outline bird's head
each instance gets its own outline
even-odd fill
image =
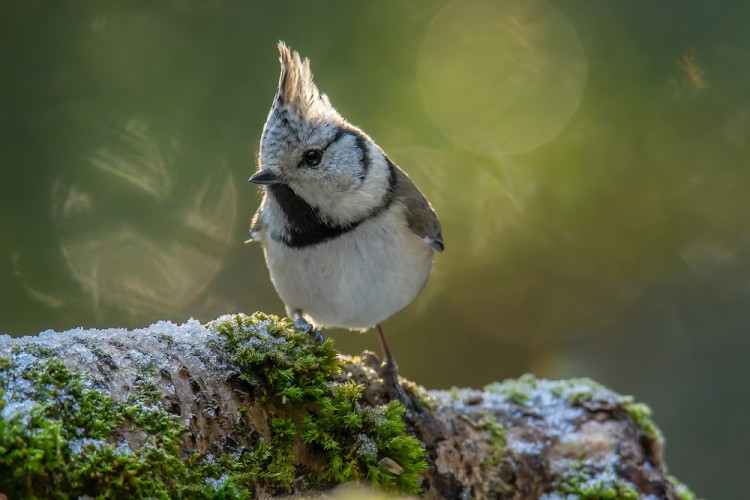
[[[249,179],[254,183],[266,186],[270,193],[288,196],[290,193],[301,198],[323,217],[333,223],[344,224],[362,217],[380,203],[389,187],[389,173],[388,162],[380,148],[363,132],[346,121],[331,104],[327,96],[320,92],[313,81],[309,60],[291,50],[281,41],[278,46],[280,56],[281,70],[278,89],[261,137],[258,172]]]

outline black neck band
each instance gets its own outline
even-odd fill
[[[381,204],[361,218],[346,224],[332,224],[322,218],[318,209],[312,206],[303,199],[288,186],[284,184],[273,185],[267,186],[268,193],[283,211],[287,222],[287,231],[273,238],[291,247],[298,248],[310,246],[334,239],[351,231],[366,221],[380,214],[388,208],[392,202],[396,183],[396,173],[393,164],[386,158],[389,171],[389,185]]]

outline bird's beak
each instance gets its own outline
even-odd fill
[[[283,180],[279,176],[273,172],[269,170],[260,170],[250,177],[249,181],[255,184],[260,185],[271,185],[282,184]]]

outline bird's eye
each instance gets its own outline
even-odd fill
[[[322,156],[322,151],[315,149],[311,149],[303,152],[303,159],[306,165],[311,166],[317,166],[321,162]]]

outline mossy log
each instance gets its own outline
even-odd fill
[[[252,316],[227,315],[203,326],[195,319],[179,326],[163,321],[144,329],[71,330],[15,339],[0,335],[0,493],[12,498],[48,497],[259,498],[290,494],[309,497],[351,480],[377,488],[434,498],[587,498],[693,498],[688,489],[669,476],[662,458],[662,437],[650,419],[648,408],[588,380],[548,381],[526,376],[475,390],[428,391],[405,380],[402,385],[416,403],[406,412],[399,402],[387,402],[377,359],[371,352],[355,357],[339,356],[329,339],[319,345],[287,320],[258,313]]]

